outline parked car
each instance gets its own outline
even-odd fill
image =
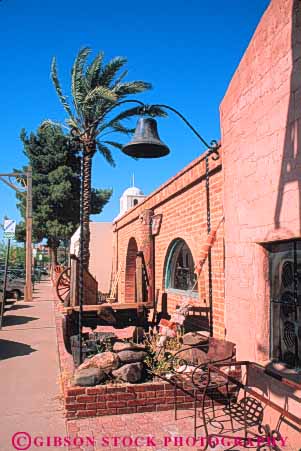
[[[25,278],[25,270],[21,268],[9,268],[8,271],[8,275],[12,278]],[[3,270],[0,266],[0,278],[3,278],[4,272],[4,268]]]
[[[6,294],[6,298],[12,298],[18,300],[22,299],[21,298],[24,294],[25,280],[22,278],[13,278],[9,276],[8,277],[7,281]],[[0,279],[0,291],[3,292],[3,279]]]

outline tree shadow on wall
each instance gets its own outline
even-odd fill
[[[301,0],[293,0],[293,12],[291,40],[292,56],[292,68],[290,80],[290,95],[287,115],[286,130],[284,142],[280,176],[278,184],[278,191],[274,219],[275,228],[280,230],[280,219],[285,193],[289,184],[297,181],[299,196],[299,205],[295,207],[299,208],[299,229],[301,234],[301,141],[301,98],[300,96],[301,82]]]

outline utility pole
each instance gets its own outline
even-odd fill
[[[9,239],[8,238],[7,245],[6,258],[5,262],[5,266],[3,282],[3,287],[2,298],[0,316],[0,329],[2,329],[3,315],[4,315],[5,307],[6,296],[7,280],[8,270],[9,260],[10,248],[10,244],[11,240]]]
[[[26,195],[26,264],[25,262],[26,273],[25,290],[24,297],[25,301],[32,301],[32,169],[29,165],[26,173],[17,172],[13,173],[0,173],[0,180],[13,189],[17,192]],[[26,177],[26,191],[21,190],[19,186],[15,185],[11,180],[12,176],[17,179],[21,177]]]
[[[27,185],[26,208],[26,278],[24,298],[25,302],[32,300],[32,169],[29,165],[27,172]]]

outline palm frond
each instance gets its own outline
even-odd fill
[[[71,89],[74,103],[76,110],[79,116],[81,113],[81,106],[87,94],[87,89],[85,77],[83,72],[84,68],[87,58],[91,51],[91,48],[86,47],[80,50],[75,60],[72,68],[71,77]]]
[[[136,116],[140,116],[141,114],[141,108],[139,105],[138,107],[134,107],[123,111],[116,115],[110,122],[119,122],[125,119],[127,119]],[[169,116],[165,113],[167,112],[162,109],[158,107],[153,107],[152,110],[152,116],[165,117]]]
[[[110,120],[106,122],[102,122],[99,126],[97,132],[98,130],[98,134],[104,132],[102,131],[107,130],[114,129],[116,126],[116,131],[122,127],[124,127],[121,123],[114,118],[114,119]],[[130,133],[130,132],[131,131],[127,132]]]
[[[101,99],[104,100],[111,102],[114,102],[117,98],[116,94],[110,90],[110,89],[103,86],[97,86],[97,87],[90,91],[86,96],[83,102],[83,106],[88,108],[95,107],[95,102],[96,102]]]
[[[117,73],[127,61],[127,59],[123,57],[115,57],[107,63],[100,73],[100,75],[98,81],[99,85],[109,87],[110,84],[113,80]]]
[[[70,128],[75,130],[80,133],[80,129],[77,122],[70,118],[71,119],[66,119],[66,122]]]
[[[103,141],[104,143],[114,147],[120,150],[122,150],[123,146],[122,144],[114,141],[109,141],[105,140],[107,141]]]
[[[107,141],[103,141],[104,143],[116,148],[120,150],[124,149],[123,148],[123,145],[120,143],[114,141],[110,141],[106,140]],[[139,158],[133,157],[131,155],[131,158],[137,161],[138,159]]]
[[[146,91],[152,89],[152,85],[149,83],[142,81],[136,81],[124,83],[120,83],[118,84],[114,87],[114,91],[118,97],[119,98],[123,97],[129,94],[134,94]]]
[[[58,76],[56,60],[55,56],[52,60],[51,67],[51,78],[59,98],[65,110],[68,114],[70,117],[74,119],[73,116],[71,108],[67,101],[67,97],[63,94],[60,84]]]
[[[103,144],[99,141],[96,142],[99,152],[104,156],[104,157],[109,164],[114,167],[116,166],[115,162],[112,156],[111,152],[107,146]]]
[[[116,79],[112,85],[112,89],[116,87],[117,85],[121,83],[124,78],[128,75],[128,70],[124,70]]]
[[[150,116],[155,117],[168,117],[168,113],[163,109],[162,108],[155,105],[153,106],[151,106],[149,113]]]
[[[135,132],[135,128],[131,127],[130,128],[123,125],[121,122],[113,120],[106,123],[99,127],[98,132],[98,133],[102,133],[102,137],[103,136],[102,132],[106,130],[106,134],[112,133],[116,132],[124,134],[131,134]]]
[[[89,66],[88,66],[85,77],[86,79],[87,85],[89,89],[94,89],[97,85],[100,72],[104,56],[104,54],[101,50],[98,54]]]

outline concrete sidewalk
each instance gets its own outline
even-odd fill
[[[59,365],[57,349],[57,341],[54,317],[54,311],[52,287],[49,281],[44,281],[36,285],[33,301],[29,303],[19,302],[9,306],[4,316],[3,327],[0,333],[0,401],[1,409],[0,432],[0,451],[7,451],[14,450],[11,439],[14,434],[19,431],[25,431],[33,436],[64,436],[66,431],[60,398]],[[27,449],[35,449],[31,447]]]

